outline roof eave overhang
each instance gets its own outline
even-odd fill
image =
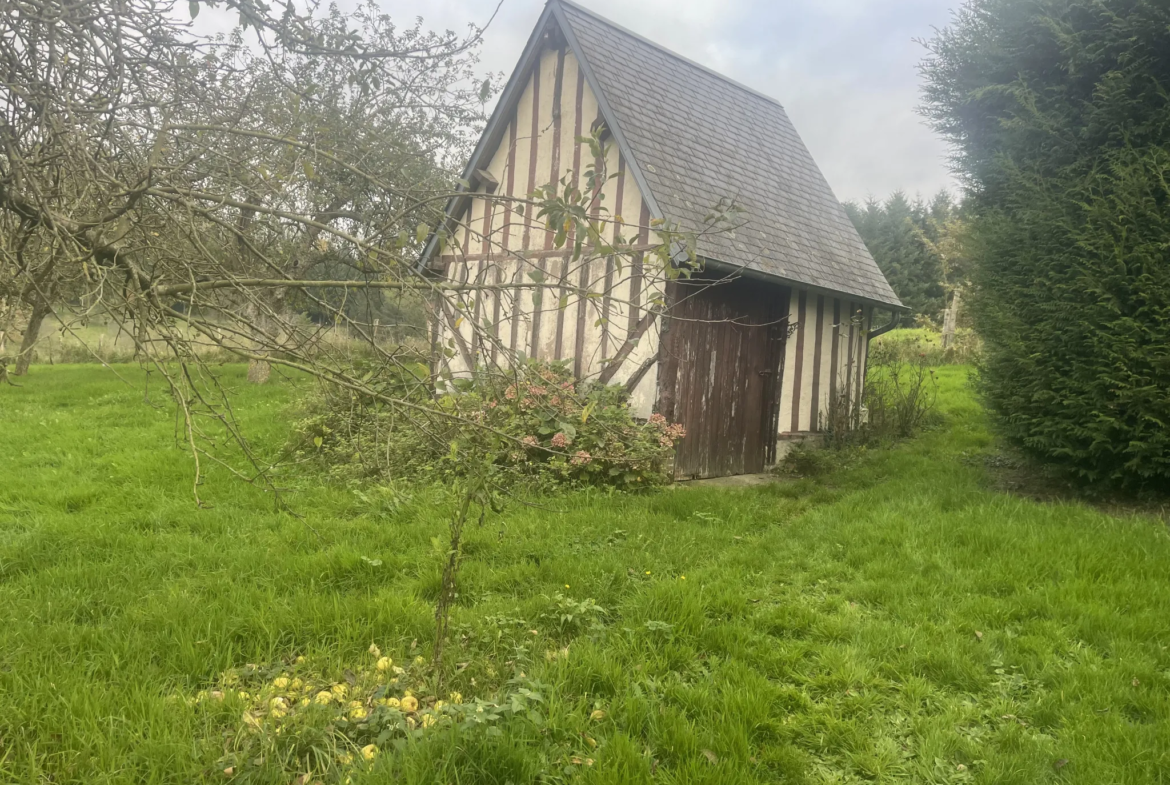
[[[736,275],[755,280],[796,288],[840,298],[844,297],[883,309],[900,312],[909,312],[909,308],[899,302],[889,302],[853,293],[810,284],[799,280],[761,271],[748,267],[728,263],[707,257],[700,257],[705,268],[713,272],[731,275]]]

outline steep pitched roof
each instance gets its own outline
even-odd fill
[[[898,308],[903,308],[778,102],[627,30],[568,0],[549,0],[465,172],[466,179],[499,144],[505,119],[519,95],[518,87],[540,47],[544,28],[555,20],[578,59],[606,121],[653,214],[692,230],[702,228],[703,219],[720,198],[732,199],[743,211],[736,233],[707,235],[698,249],[702,257],[730,268],[744,268],[789,282],[811,286]],[[466,196],[448,204],[448,215],[460,212]],[[434,249],[430,243],[424,258]]]
[[[701,255],[728,265],[743,266],[781,278],[892,305],[901,305],[798,135],[781,104],[655,44],[567,0],[549,0],[567,27],[566,36],[578,57],[587,63],[607,104],[663,216],[696,229],[719,197],[734,198],[743,210],[744,225],[732,235],[709,235],[700,247]]]

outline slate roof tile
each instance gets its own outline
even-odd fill
[[[626,30],[569,1],[550,0],[560,5],[586,62],[592,70],[652,194],[666,217],[691,230],[701,228],[703,218],[720,198],[735,198],[746,224],[732,236],[709,234],[699,252],[717,261],[886,304],[901,306],[780,104]]]

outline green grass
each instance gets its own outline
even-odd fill
[[[932,328],[918,328],[900,327],[882,335],[876,339],[883,343],[917,343],[931,347],[940,347],[942,335],[940,331]],[[969,333],[969,330],[963,330],[962,333]]]
[[[898,328],[875,338],[874,347],[880,346],[893,358],[903,362],[922,362],[930,366],[938,366],[956,363],[975,363],[980,355],[982,345],[979,336],[969,328],[960,328],[956,330],[952,346],[944,351],[942,347],[942,335],[940,331],[930,328]]]
[[[498,735],[439,729],[353,773],[355,783],[695,782],[1170,783],[1170,542],[1165,525],[1147,517],[1114,517],[1076,503],[1041,504],[995,492],[980,457],[994,448],[982,412],[966,390],[964,368],[942,368],[944,426],[888,451],[870,451],[823,477],[749,489],[690,488],[631,498],[584,492],[511,508],[471,533],[450,661],[468,663],[450,687],[485,698],[516,670],[546,685],[543,724],[511,723]],[[191,496],[192,459],[176,444],[174,415],[157,385],[147,406],[136,369],[129,387],[95,366],[34,367],[21,388],[0,389],[0,781],[24,783],[224,782],[219,756],[238,719],[171,699],[209,687],[226,668],[305,655],[339,670],[366,661],[372,640],[400,661],[428,651],[446,505],[438,491],[417,489],[373,509],[352,492],[290,473],[297,518],[274,511],[271,497],[213,468],[201,493],[215,507],[197,510]],[[245,425],[263,451],[279,448],[297,386],[286,379],[262,388],[244,386],[239,369],[227,369]],[[560,630],[548,617],[558,594],[604,607],[599,629]]]

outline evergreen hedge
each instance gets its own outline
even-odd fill
[[[932,54],[923,65],[927,115],[955,144],[957,166],[968,182],[975,260],[972,314],[985,346],[980,379],[986,399],[1008,437],[1036,455],[1093,481],[1128,487],[1170,488],[1170,3],[1139,0],[973,0],[928,45]]]

